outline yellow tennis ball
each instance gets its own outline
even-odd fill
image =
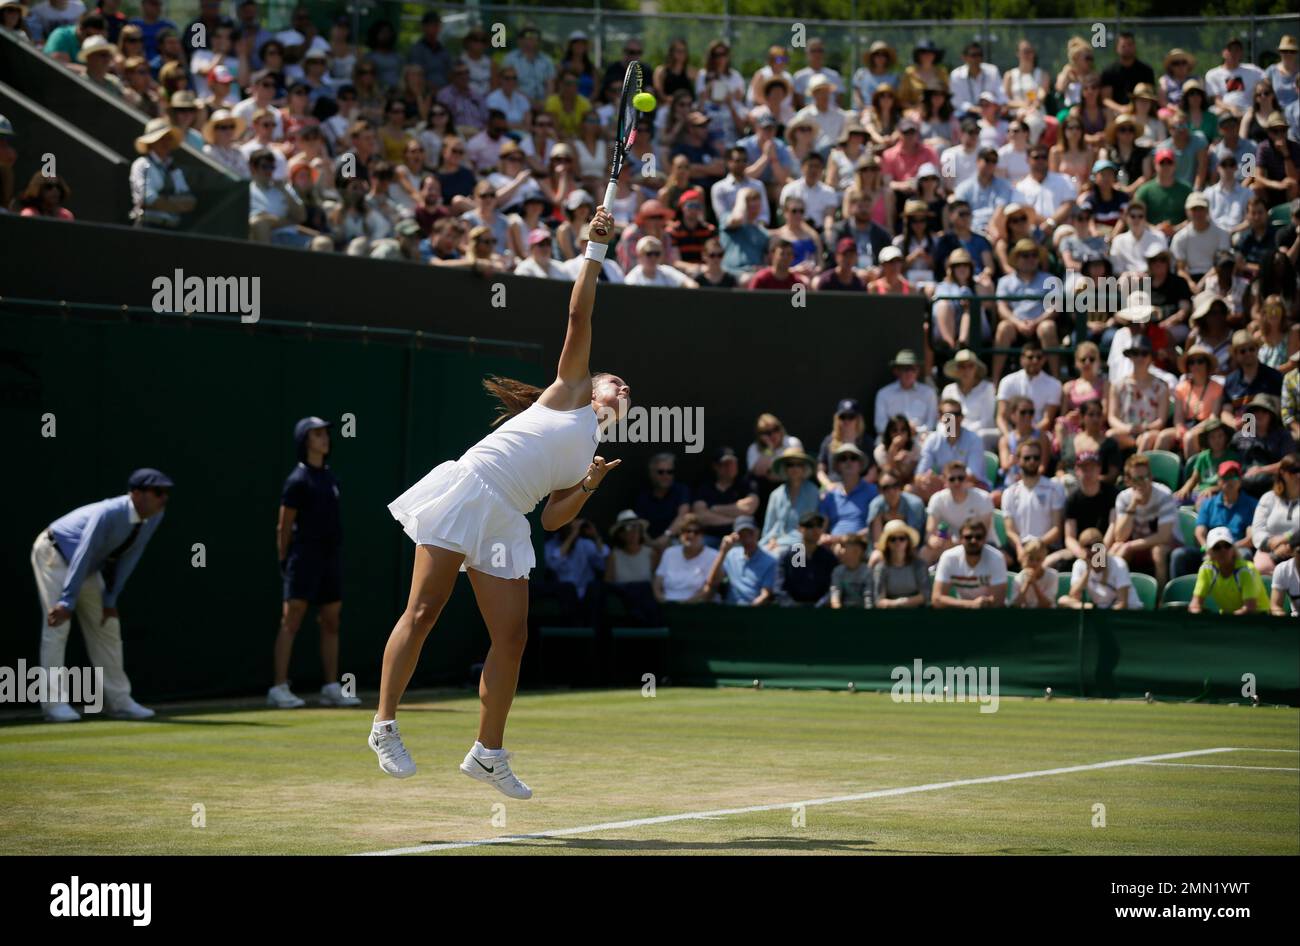
[[[649,112],[655,109],[657,104],[656,98],[653,94],[646,92],[637,93],[633,98],[633,104],[635,108],[643,112]]]

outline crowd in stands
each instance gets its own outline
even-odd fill
[[[1077,36],[1059,51],[1019,42],[1015,67],[1000,72],[977,41],[950,52],[925,39],[904,52],[876,41],[857,63],[833,62],[821,38],[793,50],[775,44],[751,76],[736,70],[726,42],[648,50],[633,36],[598,64],[586,33],[552,36],[524,27],[499,51],[480,28],[447,43],[436,11],[422,16],[420,39],[403,52],[387,22],[356,38],[347,18],[320,25],[300,6],[284,32],[268,32],[256,1],[200,4],[209,44],[196,49],[154,0],[128,22],[117,0],[48,0],[34,7],[5,0],[0,21],[149,118],[130,177],[137,224],[174,228],[195,205],[171,154],[188,142],[249,183],[251,240],[528,277],[573,280],[605,176],[624,69],[635,58],[649,63],[658,109],[642,115],[611,211],[621,231],[600,278],[642,286],[923,294],[929,311],[923,350],[899,352],[891,362],[896,377],[868,406],[842,401],[815,457],[765,413],[743,464],[733,449],[718,451],[710,478],[692,489],[676,481],[671,454],[651,462],[651,484],[608,533],[577,521],[548,542],[550,590],[581,604],[614,588],[646,615],[664,600],[825,605],[831,607],[1137,607],[1145,574],[1161,589],[1195,574],[1192,609],[1259,610],[1292,611],[1300,521],[1300,43],[1284,35],[1262,67],[1246,61],[1243,40],[1227,36],[1216,64],[1173,48],[1154,66],[1138,58],[1135,36],[1121,31],[1104,50]],[[22,214],[63,215],[68,184],[33,180],[19,199]],[[1143,287],[1111,305],[1089,290],[1116,276]],[[1091,302],[1083,318],[1048,292],[1053,281]]]

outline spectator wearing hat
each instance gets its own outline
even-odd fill
[[[659,623],[661,616],[653,593],[652,579],[659,560],[659,551],[651,546],[646,536],[647,522],[629,508],[619,513],[609,531],[610,553],[607,558],[604,575],[605,588],[623,601],[634,620],[650,623]]]
[[[815,479],[815,461],[798,446],[788,446],[771,463],[771,471],[781,481],[768,498],[761,538],[761,545],[779,558],[786,549],[800,540],[800,529],[803,519],[809,514],[818,511],[819,493]]]
[[[1194,191],[1185,199],[1185,211],[1188,218],[1188,225],[1182,227],[1174,234],[1170,244],[1170,250],[1177,263],[1179,273],[1190,285],[1194,292],[1200,290],[1203,278],[1212,268],[1216,254],[1231,250],[1231,239],[1228,232],[1214,223],[1210,214],[1209,202],[1204,194]]]
[[[1209,496],[1217,493],[1219,484],[1218,471],[1225,462],[1232,461],[1241,469],[1241,456],[1231,444],[1233,430],[1215,415],[1201,425],[1194,441],[1198,451],[1187,450],[1187,473],[1183,484],[1175,494],[1175,498],[1181,503],[1193,499],[1199,507]],[[1193,350],[1204,358],[1203,350]]]
[[[112,66],[119,51],[117,47],[101,35],[94,35],[87,38],[82,44],[76,59],[86,66],[85,77],[87,81],[118,99],[125,99],[123,86],[117,76],[112,73]]]
[[[1261,393],[1256,395],[1247,406],[1245,414],[1254,418],[1253,430],[1243,415],[1242,422],[1231,443],[1242,458],[1246,491],[1255,496],[1263,496],[1268,489],[1284,479],[1279,473],[1287,468],[1286,458],[1296,451],[1296,443],[1280,420],[1280,399],[1274,395]]]
[[[206,79],[207,92],[199,98],[200,107],[207,113],[223,107],[231,108],[239,103],[241,99],[238,88],[235,84],[234,76],[226,66],[218,64],[208,72]]]
[[[729,172],[715,144],[710,141],[710,119],[703,112],[693,111],[687,116],[685,137],[671,148],[670,158],[680,154],[686,156],[690,162],[690,180],[692,185],[704,192]]]
[[[1201,562],[1202,551],[1211,548],[1210,533],[1226,529],[1234,546],[1242,557],[1251,558],[1254,548],[1250,531],[1259,501],[1242,490],[1242,466],[1236,460],[1224,460],[1218,466],[1216,480],[1218,487],[1199,508],[1195,529],[1197,546],[1176,548],[1171,557],[1170,571],[1173,578],[1194,573]]]
[[[1212,177],[1216,171],[1218,162],[1228,155],[1232,155],[1236,160],[1235,164],[1238,168],[1244,163],[1247,153],[1253,157],[1257,155],[1258,145],[1256,141],[1243,137],[1240,133],[1240,122],[1229,112],[1224,111],[1217,118],[1218,139],[1213,141],[1208,152],[1207,160],[1209,165],[1208,170]]]
[[[832,430],[823,438],[818,451],[817,479],[822,490],[828,489],[841,480],[834,462],[834,455],[844,443],[852,443],[865,453],[869,443],[866,433],[865,418],[859,401],[852,398],[844,398],[838,402],[832,421]]]
[[[1265,70],[1265,77],[1274,89],[1279,109],[1283,109],[1300,100],[1300,96],[1297,92],[1297,85],[1300,80],[1300,45],[1294,35],[1285,35],[1280,38],[1276,51],[1280,59]]]
[[[648,464],[649,485],[639,491],[633,504],[633,511],[647,522],[646,528],[648,540],[652,546],[662,551],[675,536],[677,529],[684,517],[690,513],[692,497],[689,487],[675,480],[676,458],[672,452],[662,452],[652,456]]]
[[[940,83],[945,86],[949,85],[948,69],[941,64],[945,53],[930,38],[922,38],[914,45],[912,53],[912,64],[905,68],[899,87],[900,99],[903,105],[911,107],[919,103],[926,85],[932,83]]]
[[[829,152],[826,183],[841,195],[855,183],[858,162],[869,153],[870,134],[856,119],[851,119],[843,128],[834,148]]]
[[[889,363],[895,380],[878,391],[875,399],[874,424],[877,431],[883,431],[890,416],[901,415],[908,417],[919,435],[935,429],[938,419],[938,400],[934,388],[928,384],[918,383],[920,363],[914,352],[908,349],[901,349]]]
[[[1214,377],[1217,371],[1217,362],[1212,351],[1202,346],[1189,346],[1184,359],[1184,374],[1174,387],[1174,426],[1168,437],[1161,439],[1159,449],[1173,449],[1190,459],[1200,449],[1198,445],[1211,419],[1220,426],[1225,426],[1218,418],[1223,406],[1224,392],[1222,383]],[[1190,495],[1189,487],[1185,495]]]
[[[170,122],[183,133],[183,144],[200,151],[205,143],[200,130],[195,127],[199,114],[198,102],[193,92],[187,89],[173,92],[167,106],[167,115]]]
[[[1079,545],[1088,553],[1075,559],[1072,569],[1069,592],[1058,599],[1058,606],[1078,610],[1125,610],[1140,611],[1142,607],[1141,599],[1132,583],[1130,566],[1122,557],[1112,554],[1096,554],[1092,551],[1103,543],[1103,534],[1098,528],[1088,528],[1079,537]]]
[[[723,600],[727,604],[741,606],[760,606],[773,601],[777,576],[777,559],[759,546],[756,523],[752,516],[742,514],[734,520],[734,530],[722,537],[718,557],[713,560],[707,585],[711,592],[717,589],[725,577],[726,583]]]
[[[124,668],[118,599],[148,543],[161,524],[173,482],[157,469],[143,468],[130,474],[127,493],[83,506],[59,518],[39,534],[32,547],[31,559],[45,620],[41,634],[40,661],[49,671],[63,667],[73,611],[77,615],[92,665],[103,670],[103,689],[111,716],[142,720],[155,715],[131,698],[131,687]],[[46,721],[69,722],[81,718],[67,702],[66,693],[42,704]]]
[[[338,652],[342,581],[341,524],[338,482],[326,461],[330,451],[330,422],[315,416],[300,419],[293,430],[299,461],[284,482],[278,517],[277,546],[284,591],[281,621],[274,648],[274,685],[268,690],[268,704],[280,708],[297,708],[306,704],[290,690],[288,674],[294,640],[309,607],[315,603],[321,636],[321,656],[326,683],[321,690],[321,706],[355,706],[361,703],[355,696],[345,695],[338,680]]]
[[[866,291],[867,286],[859,274],[857,267],[859,257],[856,243],[850,236],[841,237],[835,247],[835,266],[826,270],[814,279],[812,287],[816,290],[855,291]]]
[[[959,460],[964,463],[973,484],[986,490],[992,486],[985,481],[983,440],[978,433],[963,426],[963,411],[959,401],[945,397],[940,403],[937,424],[922,443],[920,462],[911,488],[923,500],[927,500],[932,494],[945,487],[944,472],[951,461]]]
[[[1253,64],[1243,62],[1244,44],[1241,38],[1233,36],[1226,42],[1222,52],[1222,64],[1209,70],[1205,77],[1205,89],[1215,103],[1240,115],[1246,111],[1253,96],[1254,86],[1265,77],[1263,71]]]
[[[837,83],[826,76],[820,74],[811,77],[806,86],[806,94],[812,100],[795,113],[794,122],[810,121],[818,128],[812,147],[823,155],[829,152],[840,137],[844,127],[851,120],[851,115],[840,108],[836,100],[838,90]]]
[[[995,449],[1000,432],[997,426],[997,400],[994,385],[987,378],[987,368],[974,352],[968,349],[960,349],[943,367],[943,375],[952,380],[942,390],[941,399],[954,402],[961,406],[963,427],[976,433],[981,439],[984,450]]]
[[[1144,130],[1133,115],[1125,113],[1115,119],[1107,133],[1107,142],[1098,153],[1098,159],[1113,162],[1117,168],[1116,187],[1127,196],[1131,198],[1139,187],[1154,176],[1154,164],[1152,160],[1152,149],[1144,142],[1139,145],[1139,137]]]
[[[1015,425],[1010,415],[1012,400],[1023,397],[1028,398],[1034,406],[1033,426],[1046,435],[1052,430],[1060,408],[1062,385],[1054,376],[1043,371],[1045,357],[1042,344],[1036,338],[1030,337],[1023,345],[1019,356],[1021,367],[1018,371],[1006,375],[998,384],[997,397],[1000,407],[998,421],[999,429],[1006,435]]]
[[[987,544],[988,528],[982,519],[970,518],[962,523],[960,529],[960,546],[950,548],[938,557],[931,596],[931,605],[937,608],[961,608],[976,609],[1005,607],[1007,572],[1004,556],[995,548]]]
[[[972,225],[974,231],[987,234],[990,223],[998,210],[1017,199],[1016,191],[1007,180],[996,176],[998,157],[996,148],[983,144],[978,153],[975,176],[958,185],[954,193],[955,198],[964,202],[971,208],[973,216]]]
[[[863,54],[863,65],[855,70],[851,78],[853,107],[860,110],[864,108],[871,102],[876,89],[882,85],[889,85],[893,90],[900,87],[899,75],[896,71],[897,55],[893,47],[883,40],[875,40]]]
[[[924,288],[932,300],[929,338],[930,350],[952,351],[988,336],[988,326],[984,305],[974,300],[976,287],[972,257],[962,246],[946,254],[944,278],[939,282]],[[939,244],[936,240],[933,253],[936,258],[939,254]]]
[[[1164,379],[1152,373],[1155,350],[1148,335],[1140,334],[1135,336],[1124,346],[1123,353],[1133,367],[1122,379],[1111,382],[1107,404],[1108,424],[1107,435],[1115,440],[1122,450],[1155,450],[1168,421],[1170,401],[1170,388]]]
[[[868,283],[868,291],[878,294],[911,294],[915,289],[903,276],[904,257],[902,251],[896,246],[891,245],[883,249],[877,259],[880,276]]]
[[[929,208],[923,200],[909,199],[904,205],[902,217],[903,232],[894,238],[893,245],[903,256],[903,269],[910,284],[919,288],[926,288],[934,284],[934,258],[938,241],[929,228]]]
[[[1156,178],[1143,184],[1137,191],[1135,197],[1144,205],[1149,222],[1167,237],[1171,239],[1187,218],[1185,204],[1192,191],[1190,184],[1176,179],[1176,155],[1168,148],[1160,148],[1154,156]]]
[[[1273,112],[1264,121],[1267,139],[1259,145],[1257,156],[1257,174],[1250,182],[1256,192],[1271,208],[1282,202],[1294,200],[1300,195],[1300,142],[1288,138],[1289,124],[1281,112]]]
[[[792,449],[802,452],[803,446],[799,438],[788,434],[780,420],[773,414],[764,411],[755,421],[755,438],[747,448],[745,461],[750,476],[759,480],[766,487],[762,491],[763,498],[783,480],[775,471],[776,461],[784,452]]]
[[[835,554],[822,540],[826,524],[825,517],[813,510],[799,519],[797,538],[778,555],[778,567],[775,580],[774,595],[778,603],[784,606],[806,605],[820,606],[827,601],[833,572],[839,563]]]
[[[874,604],[874,590],[873,575],[866,559],[866,538],[859,534],[851,534],[839,540],[839,563],[832,572],[828,604],[831,609],[856,608],[872,608]]]
[[[1110,259],[1116,274],[1131,274],[1142,275],[1147,272],[1147,258],[1150,253],[1167,248],[1168,238],[1161,229],[1152,226],[1148,218],[1148,205],[1140,198],[1136,198],[1128,203],[1124,213],[1121,232],[1112,236],[1110,247]]]
[[[705,543],[716,549],[724,536],[736,531],[734,526],[737,516],[753,516],[757,511],[760,499],[749,482],[739,477],[739,460],[733,448],[724,445],[715,452],[712,465],[714,474],[696,489],[691,510],[704,529]]]
[[[807,65],[793,74],[796,95],[800,105],[809,96],[811,83],[818,77],[822,77],[831,83],[833,89],[832,96],[835,101],[839,101],[845,89],[845,83],[839,72],[825,65],[826,49],[825,43],[819,36],[809,39],[806,46]]]
[[[764,90],[775,81],[785,87],[790,98],[794,96],[794,83],[792,74],[789,68],[790,57],[786,46],[774,44],[767,49],[765,64],[756,70],[747,85],[746,104],[753,105],[763,100]]]
[[[516,276],[564,280],[570,280],[570,275],[560,262],[553,258],[553,239],[550,231],[544,227],[538,227],[529,233],[527,239],[528,256],[515,267],[514,272]]]
[[[1233,333],[1229,323],[1230,312],[1227,302],[1222,298],[1203,291],[1193,299],[1194,306],[1190,321],[1192,330],[1188,337],[1188,345],[1200,345],[1214,354],[1216,373],[1227,374],[1231,369],[1231,338]]]
[[[1207,548],[1206,559],[1197,572],[1197,579],[1188,608],[1189,613],[1202,613],[1206,597],[1213,597],[1220,613],[1236,615],[1265,612],[1269,607],[1269,598],[1259,571],[1253,563],[1240,557],[1232,532],[1227,527],[1218,527],[1209,531],[1205,540]]]
[[[1021,238],[1012,247],[1011,260],[1014,270],[1001,277],[997,284],[996,294],[1001,298],[997,301],[998,321],[994,336],[996,346],[1003,348],[1036,339],[1045,348],[1055,347],[1058,343],[1057,328],[1054,319],[1056,314],[1045,307],[1045,300],[1048,289],[1048,279],[1042,268],[1042,255],[1037,244],[1031,239]],[[1006,354],[994,354],[993,359],[993,376],[1000,379],[1007,358]],[[1053,377],[1057,372],[1057,355],[1050,358]]]
[[[678,201],[679,217],[668,226],[668,233],[680,255],[680,269],[689,275],[696,276],[704,267],[703,252],[705,244],[717,235],[717,228],[704,219],[705,206],[703,192],[695,187],[683,193]]]
[[[904,117],[897,125],[898,143],[886,149],[880,160],[881,170],[895,194],[903,199],[916,193],[918,171],[925,164],[940,166],[940,159],[933,149],[921,141],[919,125],[912,119]]]
[[[148,121],[143,134],[135,139],[135,149],[140,156],[131,165],[129,177],[133,206],[131,219],[138,226],[175,229],[180,226],[182,215],[191,212],[196,204],[182,169],[175,166],[171,156],[182,140],[182,133],[165,118],[156,118]]]
[[[864,478],[867,465],[866,455],[852,441],[840,444],[833,457],[833,465],[840,480],[825,491],[817,510],[828,519],[828,535],[822,540],[829,544],[841,542],[850,534],[859,534],[865,538],[869,531],[867,514],[871,502],[878,493],[877,486]]]
[[[980,129],[979,136],[981,147],[1001,148],[1008,141],[1008,123],[1002,116],[1000,99],[1000,93],[986,91],[981,93],[977,103]]]
[[[1124,475],[1127,486],[1116,498],[1116,519],[1113,531],[1108,537],[1110,554],[1122,558],[1133,570],[1153,573],[1162,588],[1167,579],[1169,550],[1180,544],[1176,531],[1177,519],[1177,505],[1168,486],[1153,480],[1148,456],[1136,452],[1125,461]]]
[[[1300,529],[1289,537],[1288,543],[1292,551],[1292,557],[1282,560],[1276,565],[1271,580],[1270,612],[1273,616],[1286,617],[1295,617],[1300,611],[1300,564],[1297,560],[1300,556]]]
[[[1073,182],[1063,174],[1049,170],[1049,149],[1040,142],[1028,150],[1029,174],[1015,183],[1015,202],[1031,208],[1047,229],[1068,221],[1076,205],[1077,190]],[[1095,178],[1107,178],[1104,189],[1100,180],[1096,189],[1087,192],[1094,202],[1091,206],[1095,215],[1100,209],[1112,225],[1118,218],[1120,209],[1128,201],[1114,192],[1115,168],[1112,163],[1099,161],[1093,164],[1092,173]]]
[[[1217,227],[1231,235],[1248,228],[1246,217],[1247,205],[1254,193],[1237,180],[1239,161],[1235,154],[1228,152],[1219,157],[1216,167],[1218,180],[1204,190],[1203,196],[1207,203],[1211,222]]]

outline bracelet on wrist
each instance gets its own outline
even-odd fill
[[[586,484],[586,477],[580,482],[580,486],[583,492],[588,494],[593,493],[598,489],[598,485],[597,487],[588,488]]]

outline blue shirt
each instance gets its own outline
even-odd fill
[[[130,24],[139,27],[143,35],[144,55],[147,60],[151,60],[158,55],[157,39],[159,33],[164,29],[172,29],[180,39],[180,30],[172,21],[162,18],[152,23],[146,23],[142,18],[134,18],[129,20]]]
[[[985,231],[996,209],[1016,200],[1016,190],[1005,178],[994,177],[987,187],[981,186],[977,176],[967,179],[958,186],[954,195],[957,199],[964,200],[970,205],[972,212],[972,228],[979,232]]]
[[[571,547],[568,555],[562,554],[563,539],[558,535],[546,543],[544,554],[545,562],[555,573],[558,581],[573,584],[577,590],[578,598],[583,598],[588,587],[595,577],[597,570],[603,572],[605,564],[606,554],[599,551],[594,541],[585,537],[578,538]]]
[[[1197,525],[1209,529],[1224,527],[1230,529],[1235,541],[1245,538],[1252,523],[1258,500],[1242,491],[1239,495],[1236,503],[1230,507],[1226,505],[1222,493],[1216,493],[1202,505],[1197,516]]]
[[[811,480],[805,480],[797,497],[792,502],[788,490],[788,484],[779,485],[769,496],[760,543],[765,544],[773,538],[782,546],[792,545],[801,541],[799,522],[803,516],[818,509],[819,500],[817,484]]]
[[[141,522],[128,493],[81,507],[56,520],[50,527],[57,547],[69,565],[58,604],[70,610],[74,608],[83,583],[89,575],[102,569],[112,553],[128,540],[137,522],[142,526],[130,546],[119,554],[111,588],[106,586],[102,601],[104,608],[115,608],[118,597],[150,538],[157,529],[163,516],[161,512]]]
[[[799,174],[799,163],[787,145],[780,138],[773,138],[778,162],[786,168],[789,173],[795,175]],[[758,134],[752,134],[738,140],[736,145],[745,149],[747,156],[747,160],[751,165],[758,160],[761,154],[761,146]],[[769,164],[763,171],[757,179],[767,183],[771,183],[773,176],[772,168]]]
[[[926,507],[924,502],[915,494],[903,491],[900,495],[899,507],[903,514],[903,521],[923,535],[925,531],[926,519]],[[888,508],[883,493],[873,498],[869,506],[867,518],[868,522],[872,522]]]
[[[1008,273],[997,280],[996,295],[1003,296],[1034,295],[1039,298],[1020,301],[1006,301],[1017,320],[1030,320],[1041,316],[1044,312],[1043,299],[1047,292],[1047,275],[1039,269],[1029,281],[1022,280],[1017,272]]]
[[[870,502],[879,494],[875,484],[861,480],[851,493],[844,494],[842,486],[829,490],[820,502],[819,511],[828,519],[828,533],[838,535],[861,531],[866,528],[869,519],[867,513]]]
[[[728,581],[726,603],[734,605],[750,605],[763,588],[774,589],[778,560],[761,548],[756,548],[752,555],[747,556],[743,547],[737,544],[727,552],[723,562],[723,571]]]
[[[282,490],[281,505],[296,511],[289,551],[302,550],[305,545],[316,551],[333,551],[341,542],[341,524],[338,482],[327,466],[316,468],[300,461],[287,477]]]
[[[941,474],[947,463],[957,460],[966,464],[967,472],[983,482],[985,478],[984,455],[983,441],[980,435],[963,426],[954,445],[950,442],[942,429],[935,430],[927,436],[922,446],[918,468]],[[939,425],[943,422],[940,414]]]

